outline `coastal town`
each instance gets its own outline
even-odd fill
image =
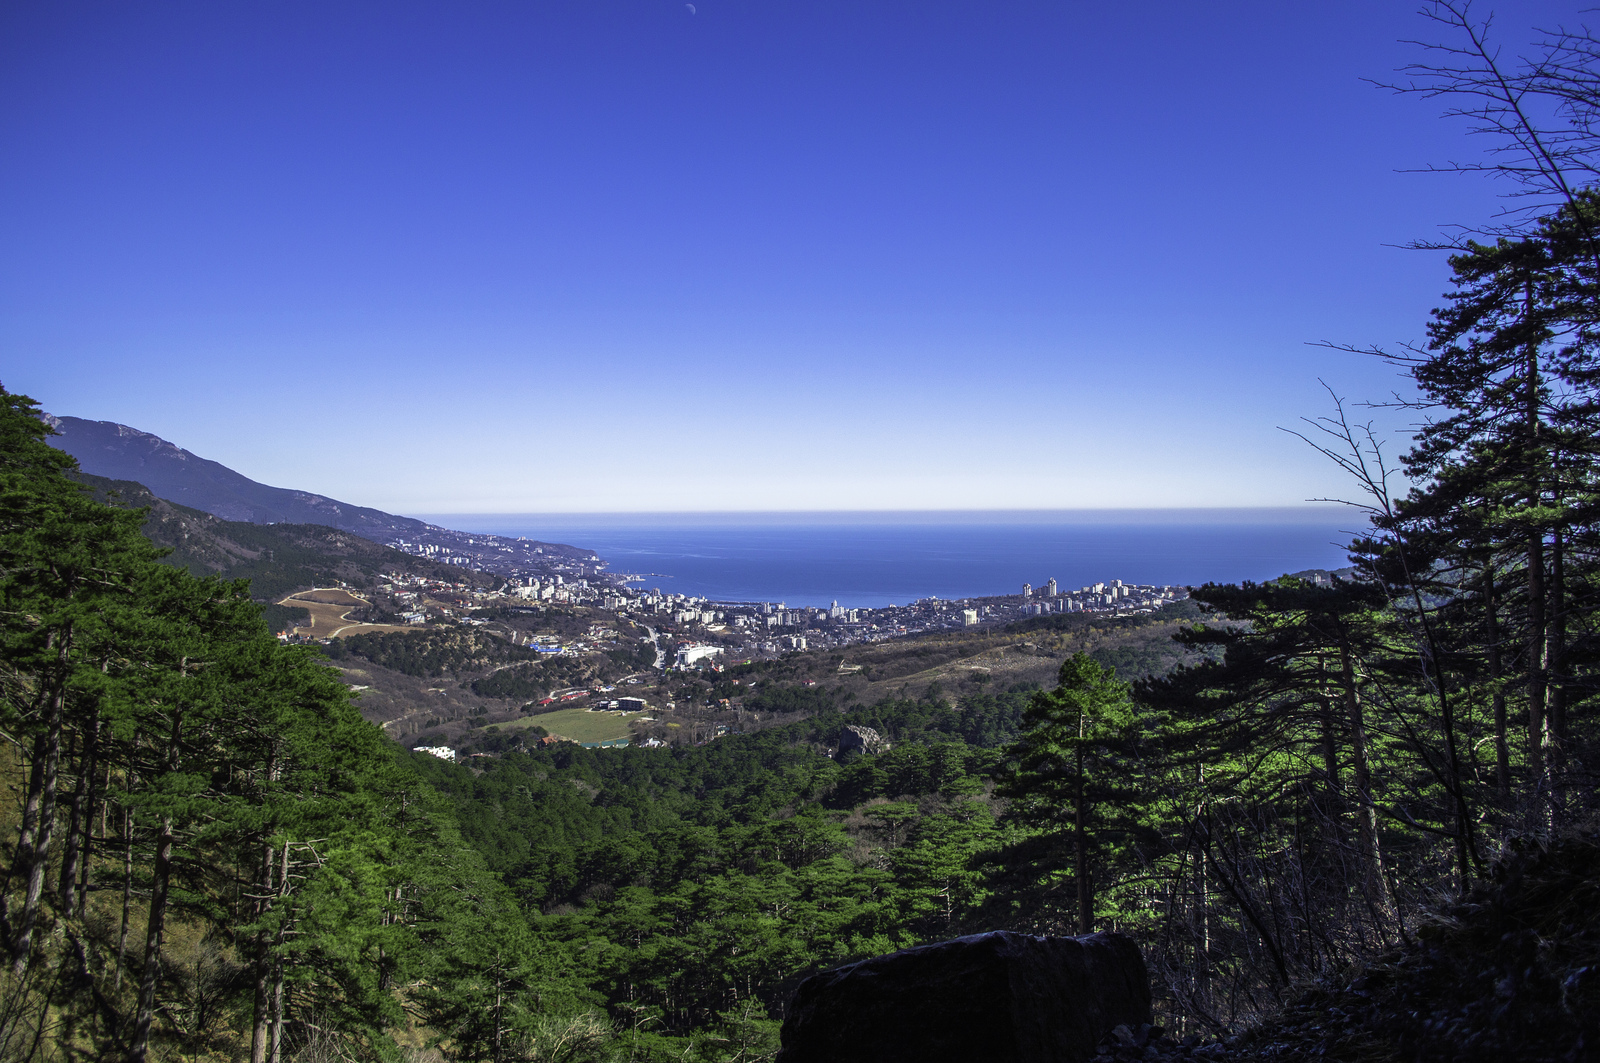
[[[1025,582],[1017,594],[951,599],[932,597],[875,608],[849,608],[834,601],[825,607],[792,605],[785,602],[723,601],[632,586],[644,577],[610,573],[596,554],[578,556],[533,555],[520,567],[494,566],[510,576],[497,589],[485,590],[416,578],[395,577],[386,587],[404,607],[396,613],[407,625],[451,620],[472,623],[474,611],[528,605],[576,606],[638,621],[671,636],[671,646],[664,645],[657,666],[687,668],[715,658],[770,659],[794,651],[843,647],[934,631],[992,627],[1035,616],[1074,613],[1128,614],[1151,611],[1188,597],[1188,587],[1129,584],[1117,578],[1069,590],[1050,577],[1036,587]],[[479,568],[481,555],[450,554],[430,545],[399,540],[386,544],[400,551]],[[487,536],[478,545],[483,552],[512,553]]]
[[[587,551],[546,552],[526,545],[506,551],[491,537],[475,536],[476,557],[441,544],[398,538],[384,544],[403,553],[449,564],[460,579],[437,567],[426,573],[383,570],[369,582],[295,592],[278,605],[305,612],[279,632],[286,641],[319,644],[362,698],[363,711],[405,744],[443,758],[486,755],[509,739],[594,746],[699,744],[773,722],[772,715],[744,711],[757,690],[861,687],[894,674],[918,675],[932,645],[948,658],[1026,642],[1028,631],[1096,623],[1130,623],[1189,597],[1187,587],[1132,584],[1117,578],[1069,589],[1049,577],[1009,594],[950,599],[931,597],[873,607],[720,600],[643,585],[648,577],[609,571],[606,561]],[[988,676],[981,662],[959,674]],[[1054,668],[1043,655],[1027,669]],[[1012,675],[1008,683],[1034,680],[1032,673]],[[906,660],[886,671],[883,661],[897,656]]]

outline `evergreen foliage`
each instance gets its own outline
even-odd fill
[[[384,667],[415,677],[432,678],[490,666],[538,659],[538,652],[484,631],[468,628],[445,628],[400,632],[379,632],[358,634],[345,637],[334,651],[337,655],[362,657]]]
[[[140,532],[145,513],[104,505],[67,477],[72,460],[49,446],[33,401],[0,392],[0,726],[16,754],[5,767],[20,789],[0,917],[7,966],[0,985],[0,1052],[8,1059],[141,1059],[173,1055],[285,1060],[315,1041],[348,1057],[391,1058],[398,1029],[424,1028],[461,1058],[490,1058],[490,1047],[529,1025],[539,996],[579,1008],[559,975],[538,967],[534,950],[520,950],[516,973],[496,982],[470,931],[497,924],[496,945],[517,949],[515,902],[458,834],[436,798],[353,707],[345,687],[312,650],[284,645],[270,635],[244,583],[196,577],[166,564]],[[488,1029],[478,1020],[490,998],[500,1002]]]
[[[548,658],[496,670],[489,675],[473,681],[471,690],[480,696],[523,700],[543,697],[552,690],[567,686],[576,686],[598,675],[591,659],[552,656]]]

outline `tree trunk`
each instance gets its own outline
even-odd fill
[[[1093,900],[1089,872],[1086,799],[1084,773],[1084,753],[1081,740],[1076,751],[1076,775],[1074,805],[1075,843],[1075,873],[1078,910],[1078,933],[1085,935],[1093,933]]]
[[[1546,763],[1553,777],[1558,777],[1563,767],[1563,743],[1567,729],[1565,672],[1566,660],[1567,612],[1565,592],[1565,544],[1563,532],[1558,527],[1553,534],[1551,548],[1550,608],[1548,614],[1546,649],[1547,720],[1544,734]]]
[[[99,837],[103,842],[108,836],[108,825],[109,803],[105,798],[110,792],[112,776],[112,765],[108,762],[105,767],[104,781],[100,787],[101,798],[98,806],[99,812]]]
[[[281,956],[274,959],[274,978],[269,1063],[280,1063],[283,1039],[285,974]],[[285,840],[282,847],[277,896],[281,905],[285,903],[289,892],[290,842]],[[274,936],[275,941],[281,943],[285,938],[288,930],[287,919],[285,915]]]
[[[270,992],[272,963],[269,932],[265,926],[260,926],[255,935],[255,954],[253,977],[254,997],[250,1063],[266,1063],[270,1025],[271,996]],[[256,918],[258,922],[264,919],[272,910],[274,887],[275,851],[271,843],[263,843],[262,859],[257,884]]]
[[[1372,784],[1364,721],[1364,712],[1359,696],[1351,651],[1347,644],[1341,647],[1341,678],[1346,711],[1351,733],[1353,782],[1357,791],[1358,841],[1362,863],[1364,896],[1386,914],[1391,904],[1384,871],[1376,808],[1372,791]]]
[[[1527,748],[1534,792],[1532,812],[1535,829],[1543,825],[1543,814],[1548,798],[1548,764],[1546,760],[1547,643],[1545,605],[1544,550],[1543,531],[1537,529],[1529,533],[1528,552],[1528,685]]]
[[[1409,577],[1410,592],[1423,632],[1422,648],[1424,673],[1432,682],[1438,702],[1440,723],[1446,748],[1447,764],[1441,779],[1454,806],[1454,837],[1460,889],[1464,895],[1470,883],[1474,866],[1479,862],[1472,820],[1466,797],[1454,712],[1448,694],[1448,688],[1441,648],[1420,589],[1415,580]]]
[[[502,1063],[503,1059],[502,1041],[503,1021],[503,981],[498,963],[495,970],[495,993],[493,1043],[493,1063]]]
[[[274,963],[274,978],[272,1000],[272,1018],[270,1042],[269,1063],[280,1063],[283,1037],[284,1009],[284,970],[281,960]]]
[[[1503,662],[1497,611],[1498,607],[1492,557],[1484,568],[1485,634],[1487,643],[1489,672],[1493,687],[1492,698],[1497,794],[1503,806],[1510,801],[1510,774],[1506,703],[1503,687]]]
[[[144,1063],[148,1052],[151,1027],[155,1011],[155,1000],[161,962],[165,917],[168,904],[175,834],[172,814],[165,813],[160,816],[155,849],[152,886],[145,946],[134,1024],[127,1055],[128,1063]],[[175,773],[180,767],[183,730],[183,709],[173,706],[164,767],[167,772]]]
[[[78,883],[80,861],[85,859],[91,820],[89,813],[89,803],[98,768],[98,752],[99,718],[97,712],[84,733],[83,744],[79,759],[80,769],[71,800],[57,894],[57,902],[63,917],[70,919],[77,915]]]
[[[1197,837],[1194,849],[1195,905],[1198,921],[1195,963],[1195,980],[1197,994],[1205,998],[1209,1010],[1209,993],[1210,977],[1209,958],[1210,950],[1209,895],[1203,846]],[[1202,821],[1206,816],[1205,793],[1205,771],[1203,763],[1196,766],[1197,786],[1199,797],[1195,811],[1196,822]]]
[[[140,980],[134,1028],[127,1055],[128,1063],[145,1063],[148,1052],[151,1028],[155,1011],[155,1000],[161,962],[165,915],[168,903],[174,836],[173,821],[171,815],[162,815],[156,843],[152,888],[144,956]]]
[[[95,853],[97,836],[102,846],[105,841],[106,796],[109,785],[109,767],[102,782],[98,771],[91,784],[78,883],[77,911],[86,912],[93,857]],[[95,822],[98,817],[99,824],[98,835],[96,833]]]
[[[1321,752],[1323,763],[1325,800],[1327,804],[1326,817],[1331,823],[1338,815],[1340,804],[1340,778],[1337,739],[1334,723],[1335,700],[1330,694],[1325,654],[1317,654],[1319,680],[1321,685],[1321,709],[1319,721]]]
[[[131,891],[133,871],[133,848],[134,826],[132,809],[125,809],[123,829],[124,841],[124,876],[121,903],[121,920],[117,945],[114,981],[114,988],[120,990],[123,973],[127,940],[130,924],[131,902]]]
[[[1528,754],[1534,792],[1530,812],[1534,829],[1548,829],[1546,815],[1549,792],[1548,765],[1545,755],[1547,664],[1545,557],[1544,528],[1533,527],[1528,530],[1526,572],[1528,600],[1527,637],[1528,667]],[[1535,510],[1543,504],[1543,494],[1540,472],[1541,423],[1540,418],[1540,376],[1537,345],[1531,343],[1527,348],[1524,388],[1526,448],[1527,505]],[[1531,307],[1531,290],[1527,297]]]
[[[24,873],[23,908],[17,920],[10,951],[13,976],[21,977],[29,964],[33,931],[36,925],[55,825],[66,691],[65,687],[70,637],[69,633],[56,636],[59,672],[42,700],[44,712],[43,729],[34,743],[32,767],[15,863]]]

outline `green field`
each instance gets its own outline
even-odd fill
[[[601,742],[627,738],[631,732],[629,723],[643,713],[620,713],[612,711],[592,712],[581,707],[541,714],[503,725],[502,728],[523,727],[536,725],[544,727],[552,735],[580,743]]]

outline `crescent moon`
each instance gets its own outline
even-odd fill
[[[691,15],[693,15],[697,13],[695,5],[691,3],[685,5]]]

